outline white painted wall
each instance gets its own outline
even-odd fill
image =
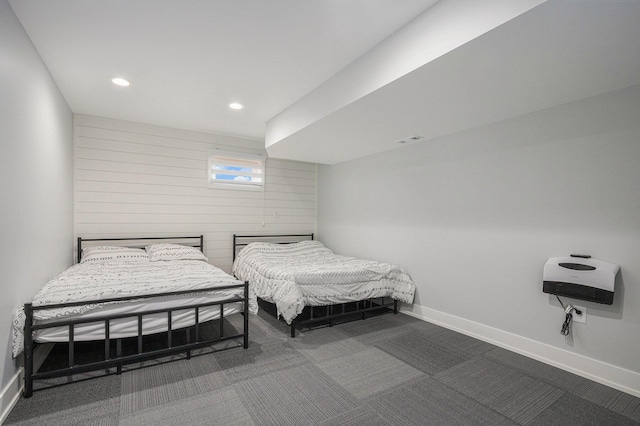
[[[74,118],[75,128],[75,235],[86,237],[131,237],[135,236],[196,235],[205,234],[205,253],[212,263],[230,273],[232,258],[232,235],[304,232],[314,232],[316,223],[316,164],[272,159],[267,159],[265,191],[230,190],[209,188],[207,180],[208,152],[214,145],[225,150],[252,153],[264,153],[264,141],[200,133],[76,114]]]
[[[17,369],[10,352],[12,314],[15,309],[32,298],[43,284],[72,263],[73,210],[73,157],[72,114],[41,59],[6,0],[0,0],[0,202],[2,207],[0,225],[0,269],[2,276],[0,283],[0,355],[2,359],[2,370],[0,374],[0,423],[20,385],[16,375]]]
[[[318,237],[336,252],[397,263],[406,268],[417,284],[415,306],[408,310],[419,316],[437,318],[469,332],[475,323],[483,332],[518,337],[501,343],[571,369],[570,360],[589,359],[580,373],[640,395],[640,236],[640,86],[631,88],[441,138],[402,147],[390,152],[332,166],[318,167]],[[568,343],[560,333],[564,315],[556,299],[542,292],[542,269],[548,257],[584,253],[622,265],[612,307],[582,301],[576,303],[587,308],[587,323],[573,325],[573,341]],[[522,347],[523,341],[533,341],[534,350]],[[572,355],[560,363],[558,353]],[[604,371],[583,371],[593,367]]]

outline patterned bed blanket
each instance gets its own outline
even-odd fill
[[[252,291],[259,297],[276,305],[278,314],[289,324],[308,305],[316,306],[334,304],[387,296],[406,303],[413,303],[415,286],[411,279],[399,266],[373,261],[338,255],[317,241],[305,241],[292,244],[275,244],[258,242],[249,244],[239,253],[233,265],[233,274],[243,281],[249,281]]]
[[[129,261],[101,263],[79,263],[69,268],[48,282],[38,293],[32,301],[33,306],[89,301],[111,298],[149,295],[153,294],[187,290],[195,290],[219,286],[235,285],[243,283],[220,269],[204,261],[196,260],[183,260],[154,262],[144,261]],[[110,304],[120,304],[128,302],[110,302],[59,308],[48,310],[38,310],[34,312],[34,322],[73,317],[78,316]],[[12,351],[14,358],[23,350],[24,342],[23,332],[25,319],[24,308],[19,308],[14,313],[12,337]],[[231,298],[243,295],[243,288],[208,292],[219,298]],[[252,313],[257,312],[257,299],[250,295],[249,308]]]

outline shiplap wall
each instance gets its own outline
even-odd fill
[[[247,153],[265,152],[263,141],[174,129],[83,115],[75,115],[75,235],[85,237],[182,236],[205,234],[205,253],[212,263],[228,272],[232,262],[232,234],[260,234],[314,232],[316,227],[316,164],[267,158],[265,191],[234,190],[209,188],[207,180],[208,152],[213,147]]]

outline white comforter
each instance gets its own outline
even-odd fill
[[[338,255],[317,241],[304,241],[298,243],[288,244],[251,243],[240,252],[233,265],[233,274],[243,281],[249,281],[252,291],[259,297],[276,305],[279,314],[289,324],[308,305],[319,306],[361,300],[378,297],[388,296],[403,302],[412,303],[415,291],[415,286],[411,279],[399,266]]]
[[[66,270],[46,284],[34,298],[32,302],[33,306],[96,300],[109,298],[135,296],[186,290],[195,290],[212,287],[243,284],[220,269],[204,261],[196,260],[156,261],[155,262],[127,261],[100,263],[79,263]],[[99,303],[47,310],[34,311],[34,322],[54,319],[75,317],[111,304]],[[24,309],[20,308],[14,312],[12,350],[15,358],[24,348]],[[243,295],[243,288],[214,291],[209,293],[218,298],[230,298]],[[257,303],[254,295],[250,298],[249,307],[251,312],[257,312]],[[128,302],[111,302],[115,304]]]

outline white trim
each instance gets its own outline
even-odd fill
[[[7,384],[0,394],[0,424],[3,424],[6,420],[11,411],[16,405],[20,398],[23,386],[23,370],[21,367]]]
[[[446,313],[414,304],[410,306],[402,305],[401,313],[436,324],[534,359],[635,396],[640,398],[640,373],[600,361],[537,341]]]
[[[2,425],[6,420],[11,411],[15,406],[21,397],[24,386],[24,368],[20,367],[5,387],[0,394],[0,425]],[[38,346],[33,355],[34,371],[38,371],[39,369],[54,346],[54,343],[46,343]]]

